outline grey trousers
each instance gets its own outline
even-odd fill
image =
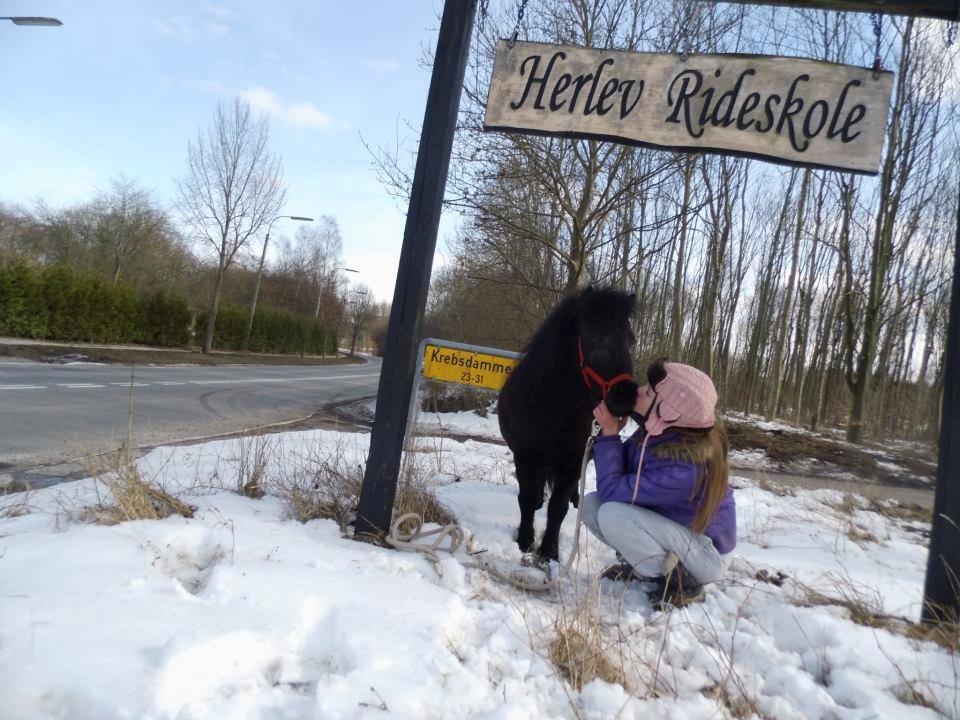
[[[711,539],[671,520],[650,509],[619,502],[602,503],[595,492],[582,497],[582,521],[598,539],[614,549],[633,567],[636,574],[646,578],[660,576],[668,552],[672,551],[695,579],[702,584],[718,581],[725,575],[729,562],[729,555],[721,555],[716,549]]]

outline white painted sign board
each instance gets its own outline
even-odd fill
[[[893,81],[890,72],[799,58],[719,54],[689,55],[642,53],[555,45],[501,40],[498,44],[484,122],[484,129],[587,138],[695,152],[704,151],[753,156],[793,165],[821,167],[875,175],[879,166]]]

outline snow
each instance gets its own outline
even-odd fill
[[[231,491],[256,445],[247,438],[156,449],[137,462],[143,477],[163,485],[197,508],[194,516],[102,526],[82,521],[81,509],[105,498],[105,486],[92,478],[0,498],[0,672],[4,719],[205,718],[725,718],[960,718],[960,662],[933,643],[910,640],[891,629],[857,625],[841,605],[809,603],[805,585],[834,598],[864,597],[887,613],[917,618],[927,554],[920,525],[887,519],[835,490],[768,492],[750,480],[736,478],[740,538],[727,580],[710,587],[703,603],[667,613],[653,612],[640,585],[595,580],[613,553],[583,531],[575,571],[553,594],[527,595],[465,565],[463,551],[434,567],[426,558],[344,539],[334,520],[290,520],[278,495],[252,500]],[[520,559],[512,534],[518,519],[511,455],[501,443],[426,436],[413,441],[413,461],[490,561],[508,568]],[[276,434],[264,441],[267,487],[284,478],[305,476],[312,457],[339,457],[346,467],[364,463],[370,435],[311,431]],[[549,660],[549,647],[561,625],[578,617],[595,619],[626,685],[594,679],[578,691]],[[434,419],[448,431],[495,439],[496,418],[458,412]],[[566,558],[574,543],[572,514],[562,528],[561,555]],[[757,578],[760,571],[788,576],[781,586]],[[905,702],[919,693],[937,710]]]

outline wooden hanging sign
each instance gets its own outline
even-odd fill
[[[806,59],[768,56],[716,54],[681,56],[673,54],[641,53],[535,43],[499,41],[484,121],[484,129],[596,139],[691,152],[713,152],[757,157],[791,165],[822,167],[872,175],[878,171],[893,81],[893,73]]]
[[[960,0],[729,0],[736,3],[792,7],[807,9],[816,9],[873,13],[943,19],[951,21],[960,21]]]

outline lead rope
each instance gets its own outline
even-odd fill
[[[454,554],[460,549],[466,536],[464,531],[458,524],[450,524],[423,533],[423,518],[416,513],[406,513],[395,520],[385,541],[397,550],[420,553],[436,565],[442,561],[438,551]],[[566,563],[557,577],[547,579],[542,582],[530,582],[504,572],[493,565],[476,558],[462,562],[463,565],[483,570],[495,578],[526,591],[539,592],[550,590],[558,586],[563,575],[568,576],[578,553],[582,507],[586,481],[586,469],[590,460],[594,443],[600,431],[600,425],[594,420],[591,432],[587,440],[581,464],[579,484],[579,493],[580,501],[577,507],[573,548]],[[431,543],[417,542],[431,537],[436,537]],[[412,522],[412,527],[406,530],[402,529],[404,524]],[[449,538],[449,546],[442,547],[443,542]]]

